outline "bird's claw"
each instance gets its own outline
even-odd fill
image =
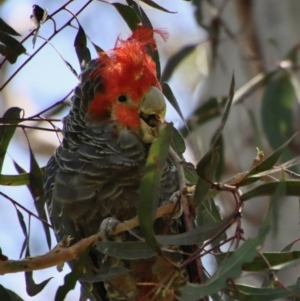
[[[116,226],[120,223],[116,218],[112,217],[108,217],[101,222],[100,226],[99,231],[104,240],[116,240],[115,237],[114,233]]]

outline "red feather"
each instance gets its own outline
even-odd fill
[[[126,126],[137,128],[139,125],[138,112],[138,103],[146,92],[153,86],[161,89],[156,73],[156,66],[154,62],[147,52],[146,46],[148,45],[154,50],[156,46],[154,34],[159,34],[165,40],[167,37],[167,32],[160,29],[152,29],[144,27],[140,27],[126,40],[118,39],[115,48],[109,51],[105,52],[99,54],[99,62],[101,62],[101,67],[92,74],[91,77],[101,74],[101,80],[104,88],[104,92],[95,96],[88,110],[91,114],[97,117],[101,117],[105,114],[110,114],[113,106],[118,106],[115,116],[119,122]],[[132,100],[130,106],[126,104],[119,104],[117,100],[122,93]],[[133,116],[128,116],[129,113]]]

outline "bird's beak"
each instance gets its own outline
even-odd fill
[[[166,104],[165,99],[162,92],[157,88],[155,87],[151,87],[149,91],[144,95],[144,97],[141,102],[140,107],[140,112],[143,114],[150,116],[154,116],[162,122],[164,122],[166,111]]]
[[[143,136],[143,140],[146,142],[152,142],[158,135],[158,129],[162,123],[164,123],[166,111],[166,103],[163,94],[159,89],[155,87],[151,87],[149,91],[145,94],[140,104],[139,113],[141,121]]]

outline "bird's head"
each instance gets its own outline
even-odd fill
[[[141,27],[134,32],[127,40],[122,40],[118,39],[115,48],[109,51],[99,54],[99,67],[91,76],[95,76],[100,75],[103,91],[95,95],[88,109],[89,113],[95,118],[101,118],[109,116],[113,120],[117,121],[121,127],[125,127],[136,132],[144,142],[152,142],[157,135],[159,125],[164,121],[166,110],[166,105],[156,73],[156,67],[155,63],[147,52],[146,46],[154,48],[156,44],[153,35],[158,34],[165,39],[167,34],[161,30],[157,30]]]

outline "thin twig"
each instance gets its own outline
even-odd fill
[[[32,119],[38,117],[40,117],[40,115],[46,112],[63,103],[64,103],[65,100],[73,93],[74,89],[72,89],[64,98],[58,101],[52,105],[43,110],[36,114],[29,117],[27,118]]]
[[[61,11],[72,2],[75,0],[69,0],[69,1],[55,11],[50,15],[48,15],[48,19],[52,19],[53,15],[54,16]],[[32,30],[29,34],[20,41],[18,45],[21,45],[32,36],[35,32],[35,30]],[[6,56],[0,64],[0,70],[1,68],[5,62],[9,57],[10,56]],[[16,48],[12,50],[12,54],[16,51],[18,46]],[[56,33],[56,29],[55,27],[55,31]]]
[[[0,128],[3,127],[7,128],[9,127],[13,127],[25,129],[27,128],[28,129],[32,129],[45,131],[56,132],[61,132],[61,129],[58,128],[52,129],[40,127],[31,126],[23,125],[7,124],[0,124]]]
[[[11,198],[7,195],[2,192],[0,192],[0,196],[1,195],[12,203],[16,206],[20,207],[22,209],[30,215],[34,216],[36,218],[42,222],[47,225],[47,226],[52,228],[52,226],[46,221],[42,219],[38,216],[32,212],[30,211],[22,205],[17,202]]]
[[[48,42],[44,42],[26,61],[22,64],[21,65],[7,80],[0,88],[0,91],[2,91],[7,85],[30,60],[43,48],[48,44]],[[49,37],[47,41],[49,41],[54,37],[61,31],[68,26],[70,22],[72,22],[75,18],[76,17],[71,17],[69,21],[67,22],[61,27],[57,30]],[[86,4],[82,6],[82,8],[78,10],[78,12],[74,15],[76,16],[82,12],[93,0],[89,0]]]

